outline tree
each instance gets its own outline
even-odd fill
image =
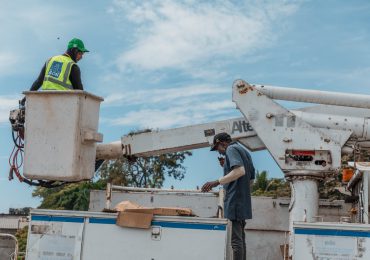
[[[96,181],[86,182],[67,184],[67,185],[55,188],[49,188],[39,187],[34,191],[32,195],[36,197],[40,197],[42,200],[41,204],[38,208],[47,209],[72,210],[88,210],[89,202],[89,191],[92,189],[104,189],[106,185],[105,181],[98,180]]]
[[[31,208],[29,207],[25,207],[21,208],[9,208],[9,214],[14,215],[19,215],[28,216]]]
[[[18,251],[24,253],[26,252],[27,241],[28,231],[28,226],[26,226],[23,228],[18,230],[15,235],[18,241]],[[19,260],[21,259],[25,259],[26,258],[20,257],[18,257]]]
[[[252,188],[252,195],[255,196],[264,196],[277,198],[278,197],[289,197],[290,195],[290,185],[288,181],[287,181],[283,178],[273,178],[269,179],[268,177],[268,173],[266,171],[262,171],[260,174],[257,170],[255,181]]]
[[[134,160],[123,157],[119,159],[105,162],[97,173],[93,181],[87,182],[69,184],[58,188],[45,188],[39,187],[33,192],[33,196],[40,197],[42,202],[39,208],[49,209],[72,210],[88,210],[89,202],[89,192],[93,189],[105,189],[107,182],[111,182],[114,184],[138,187],[154,187],[158,188],[162,187],[164,180],[168,177],[180,180],[184,178],[186,168],[182,165],[186,157],[193,154],[187,151],[167,154],[143,158],[138,158]]]
[[[290,197],[291,195],[290,182],[282,178],[268,178],[268,174],[265,170],[260,173],[258,171],[256,175],[255,181],[252,188],[252,196],[265,196],[277,198],[278,197]],[[341,176],[336,173],[331,174],[326,176],[326,178],[320,181],[318,186],[319,196],[320,199],[338,200],[345,199],[345,195],[341,194],[336,187],[342,186],[341,181]]]
[[[266,171],[262,171],[261,174],[258,170],[255,177],[255,179],[253,187],[252,192],[256,192],[257,190],[264,191],[265,191],[268,185],[268,179],[267,177],[268,175]]]
[[[186,157],[192,155],[192,153],[188,151],[184,152],[177,152],[156,156],[135,158],[135,160],[124,157],[114,161],[108,161],[103,164],[99,172],[101,179],[114,184],[129,186],[140,187],[161,188],[167,176],[179,180],[183,180],[185,173],[185,167],[182,165]]]

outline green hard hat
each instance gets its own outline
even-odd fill
[[[83,41],[77,38],[73,38],[73,39],[69,41],[68,45],[68,49],[75,48],[77,48],[79,51],[84,52],[89,52],[84,46],[84,45]]]

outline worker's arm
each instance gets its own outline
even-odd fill
[[[245,170],[243,166],[236,166],[238,167],[234,167],[232,171],[231,171],[226,175],[218,179],[219,183],[223,185],[234,181],[241,177],[245,175]]]
[[[71,69],[70,77],[69,78],[72,84],[73,88],[73,89],[82,90],[83,90],[83,87],[81,79],[81,73],[79,67],[75,64],[74,64]]]
[[[46,69],[46,64],[43,65],[45,66],[43,66],[41,71],[38,77],[32,85],[30,89],[30,91],[36,91],[42,86],[43,82]]]
[[[243,166],[236,166],[226,175],[222,177],[215,181],[208,182],[203,185],[201,190],[204,192],[208,192],[209,191],[213,188],[221,184],[223,185],[234,181],[241,177],[245,175],[245,170]]]

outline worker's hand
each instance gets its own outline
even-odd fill
[[[218,180],[214,181],[213,181],[205,183],[202,187],[201,191],[204,192],[209,192],[212,188],[216,187],[220,184]]]
[[[23,97],[22,101],[21,99],[20,101],[20,105],[24,106],[26,101],[26,97]]]

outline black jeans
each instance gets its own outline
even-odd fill
[[[232,229],[231,244],[233,251],[233,260],[246,260],[246,248],[245,237],[245,233],[244,229],[246,224],[245,220],[234,220],[236,221],[231,221],[232,223]]]

